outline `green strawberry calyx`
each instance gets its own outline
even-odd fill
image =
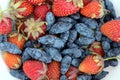
[[[20,8],[20,7],[23,2],[24,1],[20,1],[16,2],[13,0],[11,0],[10,9],[10,14],[14,17],[23,18],[25,17],[19,14],[20,12],[24,12],[26,9],[27,8]]]
[[[78,7],[81,8],[82,8],[84,4],[83,5],[83,0],[66,0],[66,2],[73,2],[73,5]]]
[[[98,67],[100,67],[98,71],[98,73],[102,72],[102,71],[104,67],[104,60],[101,56],[97,54],[92,54],[94,55],[93,59],[97,64]]]
[[[31,19],[26,19],[28,20],[24,22],[24,23],[26,27],[24,30],[24,32],[26,32],[28,34],[27,37],[28,38],[32,35],[35,40],[38,36],[39,38],[39,34],[45,34],[45,33],[41,27],[45,25],[46,25],[48,24],[44,21],[39,20],[41,19],[34,20],[34,18],[29,18]]]

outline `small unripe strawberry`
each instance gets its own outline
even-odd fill
[[[87,74],[97,74],[102,71],[102,70],[104,66],[104,60],[103,59],[100,55],[92,54],[90,55],[89,55],[80,63],[79,67],[79,71]]]
[[[3,54],[3,58],[8,67],[12,69],[17,69],[21,66],[22,62],[21,60],[22,60],[21,56],[19,55],[6,52],[4,53]]]

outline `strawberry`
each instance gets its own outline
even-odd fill
[[[45,64],[45,63],[35,60],[30,60],[26,61],[23,65],[23,70],[28,77],[32,80],[43,80],[44,79],[46,74],[47,68]]]
[[[9,34],[11,32],[12,28],[12,19],[8,17],[3,17],[0,12],[0,34]]]
[[[36,18],[40,18],[41,20],[45,20],[47,12],[51,11],[50,10],[50,6],[49,8],[48,4],[42,4],[40,5],[35,7],[34,11],[34,15]]]
[[[104,56],[104,52],[102,46],[103,45],[99,42],[95,42],[92,44],[91,45],[89,49],[91,51],[94,53],[98,54],[102,56]]]
[[[112,40],[116,42],[120,42],[120,20],[113,20],[109,21],[105,23],[101,26],[101,32],[105,35]]]
[[[37,5],[42,3],[46,1],[47,0],[26,0],[32,4]]]
[[[78,73],[78,69],[75,67],[71,66],[68,70],[66,74],[65,75],[67,76],[68,80],[77,80]]]
[[[92,1],[94,0],[83,0],[84,6],[86,5]]]
[[[47,74],[48,80],[59,80],[60,76],[60,63],[56,61],[52,61],[48,66]]]
[[[26,38],[32,39],[30,40],[35,40],[44,35],[45,35],[46,31],[46,24],[48,24],[44,21],[42,21],[39,19],[35,20],[34,18],[29,18],[31,19],[28,19],[24,22],[20,28],[20,31],[28,37]]]
[[[23,50],[24,46],[24,45],[26,41],[23,35],[19,33],[15,32],[11,32],[8,36],[8,41],[16,45],[22,50]]]
[[[3,58],[8,67],[12,69],[17,69],[21,66],[22,62],[21,60],[22,60],[21,56],[19,55],[6,52],[4,53],[3,54]]]
[[[97,1],[93,1],[91,2],[87,5],[83,7],[80,11],[81,14],[87,17],[92,18],[99,18],[103,17],[104,13],[104,9],[102,3],[103,2]]]
[[[104,66],[104,61],[102,57],[100,55],[92,54],[93,55],[89,55],[80,63],[79,67],[79,71],[87,74],[96,74],[102,71],[102,70]]]
[[[52,7],[52,11],[55,15],[56,16],[60,17],[61,16],[66,16],[70,15],[79,11],[79,10],[83,5],[83,4],[82,0],[54,0]]]
[[[29,2],[21,0],[20,0],[18,1],[12,1],[11,4],[11,8],[10,12],[12,16],[14,16],[18,18],[24,18],[30,15],[33,11],[33,4],[32,6]]]

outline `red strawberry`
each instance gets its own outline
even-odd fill
[[[84,5],[86,5],[92,1],[94,0],[83,0]]]
[[[79,67],[79,71],[87,74],[96,74],[102,71],[102,70],[104,66],[104,62],[103,58],[99,55],[91,54],[93,55],[89,55],[80,63]]]
[[[71,66],[68,70],[66,74],[65,75],[67,76],[68,80],[77,80],[78,73],[78,69],[75,67]]]
[[[32,80],[43,80],[44,79],[46,74],[47,68],[45,64],[45,63],[35,60],[30,60],[26,61],[23,65],[23,70],[28,77]]]
[[[94,53],[98,54],[102,56],[104,56],[104,52],[102,46],[103,45],[99,42],[95,42],[90,46],[89,50],[93,52]]]
[[[112,40],[116,42],[120,42],[120,20],[112,20],[108,22],[107,22],[101,26],[101,32],[105,35]]]
[[[48,80],[59,80],[60,76],[60,63],[55,61],[53,61],[48,65],[48,69],[47,74]]]
[[[46,1],[47,0],[27,0],[29,3],[30,1],[30,3],[35,5],[40,4]]]
[[[24,46],[24,45],[26,41],[23,35],[19,33],[15,32],[11,32],[8,36],[8,41],[16,45],[22,50],[23,50]]]
[[[104,9],[102,3],[103,2],[97,1],[93,1],[87,5],[80,10],[80,13],[85,16],[91,18],[99,18],[103,17],[104,13]]]
[[[1,15],[1,13],[0,13],[0,34],[7,34],[10,33],[12,29],[12,20],[9,17],[4,17]],[[3,17],[3,18],[2,18]]]
[[[45,35],[46,31],[46,22],[42,21],[39,19],[35,20],[34,18],[29,18],[31,19],[27,19],[23,24],[20,29],[20,31],[26,35],[27,37],[28,38],[32,40],[35,40],[44,35]]]
[[[11,2],[11,9],[13,10],[10,11],[11,15],[13,15],[18,18],[23,18],[29,16],[33,11],[33,4],[32,6],[29,2],[20,0],[18,2],[14,1],[15,2]]]
[[[50,6],[49,8],[48,4],[42,4],[40,5],[35,7],[34,11],[34,15],[36,18],[40,18],[41,20],[45,20],[47,12],[51,11],[50,10]]]
[[[82,0],[54,0],[52,7],[52,11],[55,15],[56,16],[60,17],[61,16],[66,16],[70,15],[79,11],[80,7],[84,6],[83,5],[83,4]]]
[[[20,55],[13,54],[11,53],[6,52],[3,54],[3,58],[7,66],[12,69],[18,69],[20,67],[22,63],[22,59]]]

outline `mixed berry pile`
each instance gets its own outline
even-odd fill
[[[3,54],[3,58],[10,70],[10,74],[22,80],[100,80],[106,76],[109,72],[102,70],[110,65],[114,67],[118,65],[118,61],[120,52],[120,18],[117,18],[112,4],[109,0],[11,0],[9,10],[10,16],[8,16],[4,13],[5,11],[0,10],[0,49]]]

